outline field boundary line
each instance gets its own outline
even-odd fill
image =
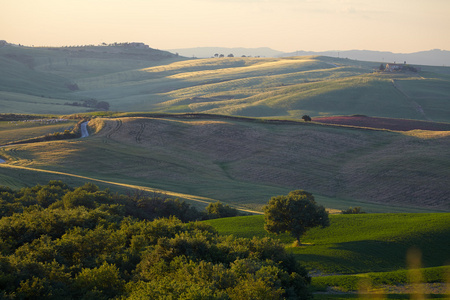
[[[412,97],[410,96],[397,84],[396,79],[392,79],[391,81],[395,89],[401,93],[412,105],[415,110],[419,113],[428,121],[432,121],[425,113],[422,107],[422,106],[412,99]]]

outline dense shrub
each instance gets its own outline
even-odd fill
[[[0,188],[1,197],[0,242],[0,298],[79,299],[141,298],[154,299],[180,298],[187,299],[277,299],[287,298],[300,299],[310,299],[307,288],[310,278],[304,268],[300,266],[291,254],[286,253],[282,244],[272,239],[245,239],[219,235],[211,226],[200,222],[185,223],[169,213],[181,216],[184,220],[205,218],[206,213],[200,213],[182,201],[158,197],[113,194],[107,190],[102,191],[91,183],[74,189],[56,181],[44,186],[37,186],[14,191],[5,187]]]
[[[361,207],[349,207],[348,209],[344,210],[341,211],[342,214],[363,214],[366,212],[362,211]]]

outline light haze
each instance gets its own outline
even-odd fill
[[[361,49],[408,53],[433,49],[450,50],[450,16],[450,1],[444,0],[231,0],[0,0],[2,15],[0,19],[0,38],[9,42],[31,46],[57,46],[80,45],[120,42],[143,42],[154,48],[167,49],[213,46],[218,47],[267,47],[286,52],[301,50],[317,51]]]

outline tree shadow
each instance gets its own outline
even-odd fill
[[[412,248],[419,249],[422,254],[422,267],[433,267],[446,265],[450,260],[450,255],[448,251],[450,248],[450,236],[448,228],[439,232],[400,238],[396,240],[388,241],[365,240],[339,243],[327,248],[327,250],[323,252],[323,246],[319,245],[308,248],[303,252],[301,247],[291,248],[293,253],[300,262],[305,264],[309,268],[315,268],[325,272],[346,274],[368,272],[379,272],[390,271],[407,268],[406,254]],[[317,253],[306,253],[317,247]],[[323,255],[320,253],[327,253]]]

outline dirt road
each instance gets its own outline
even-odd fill
[[[85,122],[81,123],[81,138],[84,138],[89,136],[89,133],[87,129],[88,122]]]

